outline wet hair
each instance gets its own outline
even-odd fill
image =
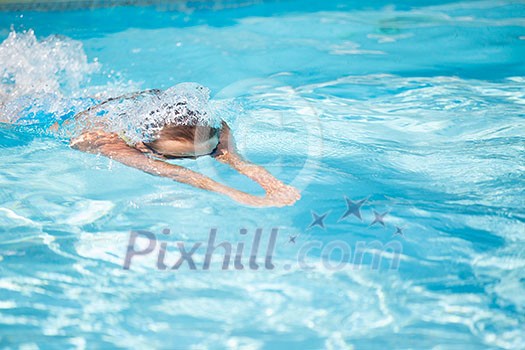
[[[214,137],[219,135],[220,128],[208,127],[209,126],[186,125],[167,125],[162,128],[158,133],[154,141],[146,143],[147,146],[155,148],[156,144],[162,140],[170,139],[171,140],[185,141],[194,143],[198,143],[206,141]]]

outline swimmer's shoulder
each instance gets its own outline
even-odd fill
[[[102,130],[94,129],[96,130],[87,130],[81,133],[81,134],[70,139],[69,143],[72,148],[87,152],[96,151],[102,147],[107,148],[111,148],[111,150],[117,151],[120,149],[129,149],[129,145],[123,140],[115,133],[109,133]]]

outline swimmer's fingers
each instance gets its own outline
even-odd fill
[[[281,207],[288,206],[294,204],[296,200],[284,197],[275,196],[271,197],[267,196],[263,197],[259,197],[244,193],[240,192],[242,193],[237,193],[229,195],[232,199],[242,204],[255,207]]]
[[[267,198],[277,203],[285,205],[292,205],[301,198],[300,192],[292,186],[284,185],[280,188],[272,191],[267,191]]]
[[[272,205],[271,201],[270,201],[264,197],[259,197],[244,193],[231,193],[233,194],[228,194],[229,197],[238,203],[254,207],[271,207]]]
[[[270,191],[263,197],[259,197],[248,194],[242,192],[236,191],[230,194],[229,193],[230,197],[240,203],[252,206],[259,207],[280,207],[289,206],[293,205],[296,201],[300,199],[300,194],[298,190],[291,186],[283,185],[283,187],[278,190]]]
[[[286,197],[295,202],[301,198],[301,194],[300,193],[297,189],[292,186],[287,185],[283,185],[285,186],[279,191],[279,194]]]

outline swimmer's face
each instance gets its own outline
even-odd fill
[[[206,155],[211,154],[217,146],[219,141],[219,130],[214,128],[185,126],[169,126],[162,129],[157,139],[153,142],[146,145],[155,152],[167,158],[193,158]]]
[[[195,142],[186,140],[163,138],[159,139],[154,148],[156,152],[168,158],[191,158],[211,154],[218,144],[218,136],[214,136],[211,138],[201,142]]]

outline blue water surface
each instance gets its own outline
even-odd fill
[[[165,88],[190,80],[210,87],[214,99],[237,99],[242,108],[232,126],[239,150],[250,161],[263,165],[279,179],[300,189],[303,197],[294,206],[281,208],[251,208],[225,197],[143,173],[104,158],[72,150],[65,141],[46,134],[40,125],[0,126],[0,348],[55,349],[71,348],[248,349],[525,349],[525,4],[519,1],[421,1],[364,3],[340,1],[268,1],[256,3],[182,2],[176,7],[132,7],[50,12],[0,12],[0,40],[16,33],[20,39],[0,45],[1,101],[29,101],[36,110],[51,98],[58,103],[44,105],[60,118],[76,99],[107,97],[138,89]],[[205,157],[176,162],[245,191],[261,195],[263,190],[225,166]],[[218,242],[228,241],[237,252],[244,243],[243,270],[234,269],[233,257],[228,270],[222,270],[221,247],[209,270],[202,270],[208,238],[215,228]],[[134,257],[129,270],[123,269],[131,230],[147,230],[159,240],[152,253]],[[261,230],[261,251],[265,251],[275,228],[274,269],[265,267],[263,253],[259,254],[259,270],[251,269],[248,262],[257,228]],[[177,241],[189,250],[194,243],[204,243],[195,254],[195,271],[185,262],[176,270],[169,269],[180,257]],[[166,270],[157,265],[161,242],[167,243]],[[145,249],[148,243],[143,234],[135,248]]]

